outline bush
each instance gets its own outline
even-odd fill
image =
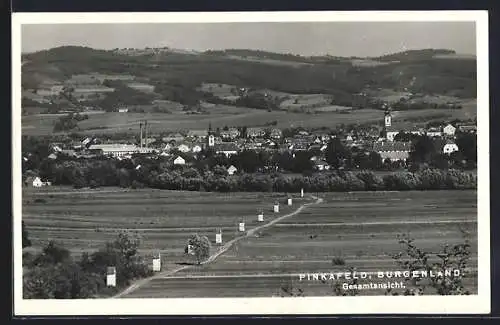
[[[384,182],[382,178],[369,171],[365,171],[361,172],[356,175],[364,184],[365,190],[370,191],[374,191],[382,189],[384,186]]]
[[[345,260],[342,258],[340,257],[336,257],[332,259],[332,265],[339,266],[341,266],[345,265]]]

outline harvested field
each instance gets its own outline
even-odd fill
[[[184,262],[184,245],[190,235],[196,233],[209,236],[215,246],[215,229],[222,228],[223,240],[227,241],[242,234],[238,232],[238,222],[244,221],[247,231],[258,225],[257,216],[259,210],[263,209],[266,222],[291,211],[292,207],[286,206],[284,194],[258,193],[229,193],[225,194],[153,190],[85,190],[79,191],[65,188],[40,190],[36,189],[26,189],[23,193],[23,219],[28,229],[34,250],[40,249],[51,239],[58,241],[77,256],[83,252],[91,252],[103,246],[105,242],[113,240],[119,231],[126,229],[137,232],[142,238],[141,253],[148,254],[154,251],[160,251],[167,259],[180,258],[174,262]],[[272,213],[272,205],[276,199],[281,201],[280,213]]]
[[[293,113],[282,111],[276,111],[268,112],[264,110],[245,108],[234,109],[230,106],[221,105],[211,109],[209,113],[201,114],[173,114],[151,113],[109,113],[89,115],[89,119],[78,123],[78,128],[70,132],[80,132],[86,134],[105,134],[121,132],[138,132],[140,122],[147,118],[151,133],[159,133],[163,131],[172,131],[186,129],[195,130],[206,129],[211,122],[213,128],[228,126],[262,126],[271,121],[277,121],[277,127],[281,128],[298,127],[309,127],[313,128],[326,127],[333,127],[340,124],[359,123],[376,123],[381,121],[383,117],[383,111],[372,109],[348,110],[315,114]],[[426,109],[398,112],[397,121],[417,119],[425,119],[428,123],[434,119],[443,120],[443,114],[450,119],[457,119],[471,118],[471,108],[463,109]],[[32,115],[34,116],[23,116],[21,121],[23,135],[36,136],[52,134],[54,124],[59,116]]]

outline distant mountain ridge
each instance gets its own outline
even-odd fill
[[[295,94],[316,94],[321,93],[333,95],[335,105],[345,105],[352,102],[353,96],[367,89],[388,89],[426,94],[434,94],[467,98],[476,98],[476,59],[458,57],[454,51],[442,49],[411,50],[372,58],[337,57],[327,56],[304,57],[299,55],[275,53],[257,50],[231,49],[223,51],[187,52],[163,47],[161,51],[147,49],[128,55],[116,50],[99,50],[88,47],[72,46],[63,46],[47,50],[23,55],[22,80],[24,89],[33,89],[46,78],[62,82],[77,74],[97,73],[108,74],[129,74],[146,80],[160,92],[168,95],[165,99],[176,101],[176,98],[194,97],[199,99],[204,95],[195,90],[203,83],[214,83],[259,89],[268,89]]]
[[[448,49],[427,49],[409,50],[378,56],[368,56],[364,57],[358,56],[333,56],[328,54],[322,55],[315,55],[309,56],[290,53],[283,53],[260,50],[248,49],[232,49],[216,50],[198,51],[165,47],[157,48],[134,48],[129,50],[144,51],[154,49],[158,49],[167,52],[183,54],[194,54],[248,56],[261,58],[293,60],[301,61],[310,60],[330,60],[335,59],[339,60],[362,59],[366,59],[380,61],[402,61],[428,59],[440,55],[461,55],[456,53],[456,51]],[[61,46],[45,50],[22,54],[23,59],[27,60],[32,57],[44,54],[56,54],[60,55],[64,50],[78,49],[89,52],[114,52],[127,49],[116,49],[108,50],[96,49],[84,46]],[[461,57],[474,58],[471,55]]]

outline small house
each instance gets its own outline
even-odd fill
[[[466,133],[476,133],[477,131],[477,126],[475,125],[460,125],[459,128],[460,131]]]
[[[443,133],[448,136],[454,136],[455,134],[456,129],[453,125],[450,124],[446,125],[443,129]]]
[[[33,187],[37,187],[38,188],[43,186],[43,182],[41,181],[40,177],[35,177],[32,182]]]
[[[443,147],[443,153],[448,155],[459,150],[458,146],[452,141],[447,141]]]
[[[178,146],[177,149],[181,152],[185,153],[190,151],[190,147],[186,144],[182,144]]]
[[[179,157],[175,158],[173,163],[175,164],[173,165],[185,165],[185,159],[181,158],[183,157],[177,156]]]
[[[319,160],[317,160],[314,161],[314,168],[319,171],[329,170],[330,168],[330,167],[326,161],[317,159]]]
[[[228,175],[234,175],[235,172],[237,172],[237,168],[233,165],[232,165],[227,169]]]
[[[194,153],[198,153],[202,151],[202,146],[198,144],[197,144],[193,146],[191,150]]]
[[[426,133],[428,137],[441,137],[442,135],[442,131],[438,128],[430,128]]]
[[[277,128],[272,128],[274,129],[271,129],[270,133],[270,137],[274,139],[280,139],[282,136],[282,132],[281,130]]]

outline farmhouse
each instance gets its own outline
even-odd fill
[[[186,161],[185,163],[185,159],[181,158],[183,157],[177,156],[178,157],[174,159],[173,164],[176,165],[185,165]]]
[[[373,146],[373,151],[378,153],[381,157],[382,161],[388,159],[392,161],[403,161],[409,158],[409,156],[411,149],[411,142],[389,141],[388,142],[384,141],[385,142],[375,142]]]

